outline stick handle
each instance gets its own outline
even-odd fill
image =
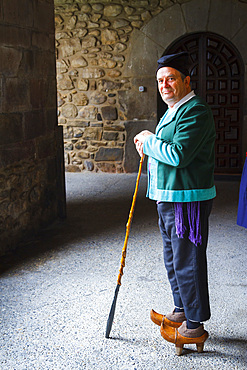
[[[133,196],[131,208],[129,214],[128,223],[127,221],[126,228],[126,232],[123,249],[122,250],[121,265],[119,271],[118,279],[117,281],[118,285],[121,285],[121,278],[123,274],[123,269],[125,265],[125,260],[126,256],[128,239],[131,225],[132,220],[136,201],[139,184],[142,168],[144,159],[144,155],[143,155],[140,160],[138,173],[136,183],[135,190]]]

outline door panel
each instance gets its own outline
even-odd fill
[[[216,129],[216,134],[215,153],[216,157],[215,164],[215,173],[234,174],[240,174],[242,169],[241,156],[241,131],[243,115],[243,93],[244,71],[242,59],[235,47],[229,41],[218,35],[211,33],[197,33],[195,34],[190,34],[176,41],[166,50],[165,54],[170,54],[182,51],[186,51],[189,53],[191,62],[191,86],[195,93],[204,98],[211,107],[214,117]],[[167,108],[158,94],[158,117],[160,118]]]

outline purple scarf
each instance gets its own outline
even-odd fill
[[[185,203],[175,202],[174,205],[175,212],[175,216],[176,234],[177,234],[179,238],[183,238],[186,230],[186,228],[184,220],[183,208],[183,204],[187,204],[187,210],[189,230],[189,235],[188,237],[190,241],[196,245],[201,244],[202,244],[201,228],[200,219],[200,202],[191,202]]]

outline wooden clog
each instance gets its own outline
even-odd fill
[[[169,326],[177,328],[181,326],[182,322],[186,319],[185,318],[184,316],[182,321],[173,321],[169,319],[164,315],[160,314],[156,312],[152,309],[150,313],[150,317],[151,319],[156,325],[161,326],[163,319],[165,323],[165,324]]]
[[[184,344],[196,344],[197,348],[197,350],[199,353],[203,352],[204,344],[208,337],[208,332],[203,329],[201,330],[203,334],[197,337],[190,337],[184,336],[179,333],[178,328],[173,327],[169,326],[165,323],[164,319],[161,324],[161,329],[160,329],[162,337],[166,340],[170,342],[175,344],[176,348],[176,354],[181,356]],[[186,325],[186,321],[184,324]]]

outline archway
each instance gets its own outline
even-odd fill
[[[216,139],[215,152],[216,156],[215,167],[215,173],[224,174],[240,174],[242,169],[241,150],[241,137],[243,117],[244,64],[241,57],[235,46],[228,40],[217,34],[209,32],[201,32],[187,35],[175,40],[166,50],[164,54],[174,53],[182,51],[186,51],[189,53],[191,62],[191,84],[192,88],[196,93],[204,98],[211,107],[213,112],[216,128]],[[161,116],[166,108],[158,93],[158,117]]]

